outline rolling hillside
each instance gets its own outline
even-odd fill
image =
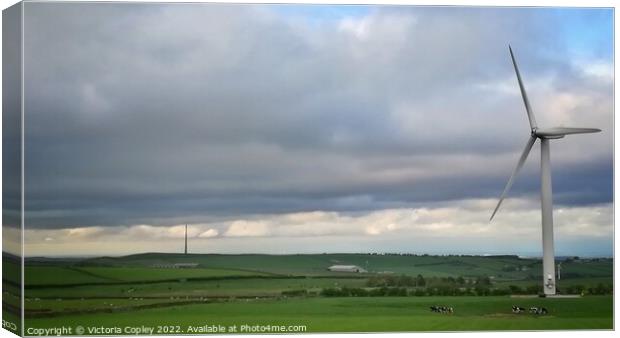
[[[437,277],[467,277],[488,276],[497,281],[535,279],[541,275],[541,263],[539,259],[521,258],[514,256],[455,256],[348,254],[263,255],[259,254],[228,255],[210,254],[186,254],[146,253],[119,257],[105,257],[77,260],[47,259],[43,260],[36,258],[27,259],[26,280],[27,284],[36,283],[34,279],[42,278],[49,279],[71,276],[86,281],[121,280],[130,281],[143,280],[145,275],[137,268],[148,269],[150,279],[206,277],[233,275],[257,275],[270,274],[282,276],[330,276],[347,275],[347,273],[331,272],[326,269],[330,266],[337,264],[350,264],[366,268],[370,274],[402,274],[415,276],[419,275]],[[611,277],[613,273],[613,259],[604,258],[598,259],[575,259],[565,260],[562,265],[562,277],[567,278]],[[173,272],[168,269],[155,269],[155,267],[177,263],[197,263],[196,269],[177,269]],[[53,267],[71,268],[67,275],[61,274],[56,277],[43,271]],[[77,277],[76,273],[84,275]],[[132,268],[127,270],[120,268]]]

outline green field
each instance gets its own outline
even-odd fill
[[[86,284],[116,284],[126,282],[145,282],[187,279],[200,279],[218,277],[243,276],[264,276],[268,274],[253,271],[195,268],[197,269],[177,269],[134,267],[69,267],[47,266],[26,266],[25,273],[26,284],[30,286],[47,285]]]
[[[437,256],[346,254],[286,255],[187,255],[154,253],[127,256],[75,259],[30,258],[26,260],[25,277],[25,328],[48,328],[64,324],[89,326],[149,326],[173,325],[176,332],[159,333],[195,333],[186,331],[189,326],[216,325],[301,325],[309,332],[351,332],[576,329],[611,329],[613,325],[613,299],[610,293],[613,285],[613,261],[609,259],[572,259],[563,261],[563,279],[557,282],[560,290],[573,290],[577,287],[585,295],[580,298],[511,298],[509,293],[537,292],[540,281],[540,260],[510,256]],[[6,277],[3,304],[8,319],[15,314],[20,303],[14,281]],[[335,264],[353,264],[368,269],[368,273],[328,272],[327,267]],[[512,314],[511,305],[526,307],[543,306],[549,310],[548,315]],[[431,305],[451,306],[456,311],[452,314],[438,314],[428,310]],[[14,261],[5,261],[5,271],[15,270]],[[178,263],[193,263],[192,268],[172,268]],[[350,297],[340,297],[337,292],[345,292]]]
[[[131,284],[109,285],[104,288],[105,295],[100,287],[88,285],[84,286],[75,286],[70,288],[58,287],[35,288],[27,291],[27,298],[56,298],[61,297],[86,298],[103,296],[108,297],[182,297],[188,296],[195,297],[223,297],[279,296],[283,291],[289,290],[308,289],[319,291],[323,288],[340,286],[357,287],[365,287],[366,279],[316,278],[274,279],[254,278],[175,282],[168,282],[141,284]]]
[[[130,316],[120,313],[66,316],[61,321],[73,326],[141,326],[179,325],[185,334],[189,325],[286,325],[305,325],[308,332],[441,331],[480,330],[545,330],[568,329],[611,329],[613,325],[611,297],[592,296],[579,299],[513,299],[506,297],[401,297],[359,298],[317,298],[274,300],[252,300],[192,305],[139,311]],[[526,314],[513,314],[510,307],[515,304],[526,307],[543,306],[550,310],[551,315],[541,316]],[[25,323],[30,327],[48,327],[58,324],[58,319],[30,319]],[[429,312],[429,307],[438,304],[452,306],[455,310],[453,315]]]

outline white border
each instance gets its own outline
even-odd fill
[[[538,0],[505,0],[500,3],[490,0],[444,0],[440,1],[424,0],[390,0],[386,1],[374,0],[316,0],[310,1],[288,0],[254,0],[232,1],[228,0],[210,1],[184,1],[176,0],[162,1],[134,0],[130,1],[122,0],[91,1],[79,0],[64,0],[58,2],[141,2],[178,3],[264,3],[331,4],[350,4],[413,5],[452,6],[526,7],[605,7],[614,9],[614,157],[614,229],[615,231],[615,215],[618,209],[615,202],[616,182],[615,177],[620,171],[617,166],[615,154],[616,145],[615,132],[619,125],[615,118],[616,104],[615,96],[616,92],[615,81],[619,74],[618,70],[615,65],[618,60],[615,50],[618,40],[618,29],[615,24],[616,12],[618,1],[602,0],[581,1],[573,0],[549,0],[542,2]],[[452,337],[456,334],[460,337],[478,337],[482,336],[519,337],[525,334],[535,337],[559,337],[563,338],[586,334],[592,337],[608,337],[616,334],[612,331],[563,331],[541,332],[477,332],[441,333],[403,333],[373,334],[383,337],[407,335],[441,337]],[[23,61],[24,7],[22,4],[22,86],[21,91],[22,147],[21,151],[22,181],[22,265],[24,254],[24,238],[23,234],[24,226],[24,147],[24,68]],[[330,337],[359,337],[365,336],[369,334],[303,334],[307,336]],[[614,290],[614,327],[617,328],[619,323],[617,315],[619,308],[615,298],[616,294]],[[8,8],[19,1],[14,0],[2,3],[2,9]],[[618,278],[619,264],[614,262],[614,282]],[[26,0],[23,2],[49,2],[38,0]],[[616,232],[614,231],[614,258],[615,254]],[[255,337],[268,337],[271,335],[251,335]],[[2,131],[0,127],[0,148]],[[0,168],[3,161],[0,156]],[[24,272],[22,268],[22,281],[24,276]],[[23,316],[22,312],[22,331],[23,329]],[[0,186],[3,181],[0,176]],[[180,336],[166,336],[170,337],[182,337]],[[0,194],[0,205],[2,200]],[[22,308],[24,302],[22,297]],[[214,337],[225,337],[220,335]]]

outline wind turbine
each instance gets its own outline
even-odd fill
[[[532,111],[522,79],[511,47],[509,45],[509,50],[528,118],[531,130],[530,136],[514,170],[511,175],[490,218],[492,221],[507,193],[513,184],[516,176],[525,162],[530,151],[537,139],[540,139],[541,149],[541,198],[542,220],[543,264],[543,282],[545,295],[554,295],[556,292],[555,277],[555,265],[553,231],[553,216],[552,185],[550,161],[550,147],[549,140],[562,138],[567,135],[574,134],[593,133],[600,132],[600,129],[590,128],[568,128],[564,127],[542,128],[538,128],[533,111]]]

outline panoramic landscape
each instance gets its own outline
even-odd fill
[[[3,48],[6,83],[22,83],[23,87],[5,87],[3,111],[3,327],[27,335],[91,335],[516,330],[613,330],[613,185],[614,89],[613,8],[457,7],[301,5],[31,2],[4,12],[3,41],[23,42],[23,62],[20,48]]]
[[[160,334],[222,333],[220,327],[250,325],[241,333],[347,332],[497,330],[613,329],[613,260],[564,257],[558,289],[561,294],[582,296],[577,298],[539,298],[541,260],[514,256],[443,256],[388,254],[222,255],[148,253],[120,257],[103,257],[84,259],[59,259],[31,258],[26,260],[25,279],[25,322],[32,335],[38,330],[62,326],[102,328],[150,327]],[[5,280],[4,307],[10,309],[18,306]],[[329,271],[334,267],[356,266],[359,270]],[[84,334],[127,334],[132,332],[96,331]],[[544,314],[530,311],[532,307],[546,309]],[[431,311],[432,306],[446,307],[446,311]],[[513,306],[523,307],[524,313],[514,312]],[[5,257],[4,269],[10,269],[9,258]],[[283,329],[265,329],[268,325]]]

